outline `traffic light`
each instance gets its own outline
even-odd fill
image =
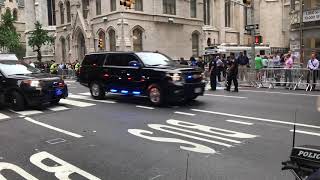
[[[120,3],[121,7],[122,5],[125,6],[127,8],[131,9],[131,5],[135,3],[134,2],[133,0],[121,0]]]
[[[248,5],[246,6],[250,6],[252,1],[250,0],[243,0],[243,4]]]
[[[258,35],[259,36],[255,36],[255,44],[261,44],[263,41],[262,36]]]
[[[103,41],[104,40],[100,39],[99,38],[98,47],[102,49],[104,46]]]

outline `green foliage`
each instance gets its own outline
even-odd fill
[[[41,23],[37,21],[35,24],[35,29],[31,34],[31,35],[28,40],[30,40],[29,41],[28,45],[32,47],[33,47],[34,51],[38,53],[37,58],[40,63],[42,58],[41,52],[41,48],[43,45],[47,45],[55,43],[54,42],[54,37],[48,35],[48,31],[43,29]]]
[[[21,47],[20,42],[20,34],[16,32],[16,29],[13,24],[15,20],[14,19],[12,16],[10,11],[6,11],[2,16],[2,20],[0,24],[0,46],[2,47],[6,47],[9,51],[14,53],[15,52]]]

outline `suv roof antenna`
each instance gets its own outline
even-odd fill
[[[293,135],[293,139],[292,146],[294,149],[295,145],[295,141],[296,129],[296,120],[297,110],[295,110],[294,117],[294,124]]]

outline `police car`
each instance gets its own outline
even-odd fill
[[[28,106],[33,106],[38,107],[44,104],[54,103],[55,104],[59,102],[61,98],[66,98],[68,95],[68,91],[67,86],[64,82],[60,77],[49,75],[51,74],[43,73],[38,69],[33,67],[22,61],[18,61],[17,57],[13,54],[0,54],[0,105],[10,106],[14,110],[19,111],[23,110]]]

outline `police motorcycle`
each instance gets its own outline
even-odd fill
[[[282,166],[282,170],[288,170],[295,176],[296,180],[320,180],[320,146],[308,145],[299,146],[295,146],[295,130],[296,128],[294,124],[293,139],[293,146],[290,157],[290,160],[283,162],[282,161],[283,168]],[[318,100],[318,109],[320,109],[320,97]]]

